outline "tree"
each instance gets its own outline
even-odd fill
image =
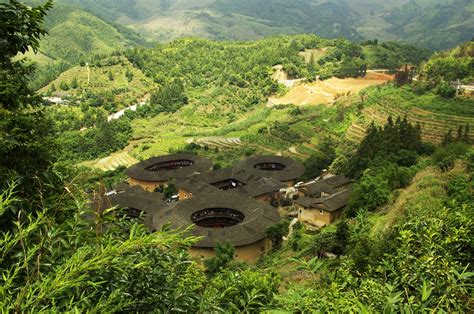
[[[354,187],[348,202],[348,208],[349,206],[348,214],[352,216],[359,210],[371,211],[375,209],[379,206],[386,203],[388,201],[390,194],[390,188],[387,180],[383,180],[382,178],[371,176],[370,175],[366,176],[364,175],[362,178]]]
[[[109,70],[108,73],[108,79],[109,81],[113,81],[114,79],[113,73]]]
[[[287,220],[283,220],[279,222],[268,227],[265,231],[266,236],[270,239],[272,240],[272,248],[275,249],[279,249],[281,246],[283,239],[283,237],[287,235],[288,233],[289,223]]]
[[[47,196],[46,190],[42,196],[38,195],[38,191],[47,186],[57,188],[45,178],[46,173],[54,159],[55,149],[52,136],[54,130],[51,126],[52,122],[48,120],[40,106],[41,99],[28,89],[28,77],[33,69],[22,61],[15,61],[11,59],[18,54],[27,52],[30,48],[36,52],[39,47],[39,39],[47,33],[42,26],[46,13],[52,6],[52,1],[47,1],[43,6],[29,7],[17,1],[11,1],[7,3],[0,3],[0,31],[1,35],[0,46],[0,109],[0,171],[0,189],[5,189],[8,183],[15,179],[18,184],[17,197],[24,201],[25,209],[34,210],[37,201]],[[16,216],[16,211],[8,211],[11,215],[4,215],[3,218],[7,221]],[[53,179],[54,174],[49,174],[48,178]],[[46,179],[43,183],[39,178]]]
[[[77,78],[74,78],[71,82],[70,87],[73,89],[77,89],[79,87],[78,83]]]
[[[184,105],[188,103],[188,99],[182,81],[178,79],[174,79],[170,84],[164,86],[159,90],[153,93],[150,98],[150,104],[155,107],[156,112],[174,112]]]
[[[63,91],[68,91],[70,88],[69,84],[67,82],[63,81],[60,84],[60,89]]]
[[[125,75],[127,79],[128,82],[131,82],[132,81],[134,76],[132,72],[131,72],[129,68],[127,68]]]
[[[405,66],[403,70],[398,70],[396,73],[395,77],[395,81],[397,86],[403,86],[403,85],[411,83],[412,79],[412,74],[410,69],[406,63]]]
[[[235,248],[231,244],[227,243],[217,243],[214,249],[215,253],[215,256],[204,261],[204,265],[206,266],[208,274],[213,275],[215,274],[228,265],[234,260]]]

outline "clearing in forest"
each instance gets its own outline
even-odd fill
[[[354,94],[368,87],[385,83],[393,79],[393,76],[377,73],[368,73],[364,78],[348,78],[342,79],[336,78],[332,78],[322,81],[318,81],[311,83],[297,85],[290,90],[287,94],[280,98],[270,97],[268,103],[268,107],[272,107],[273,105],[284,104],[304,105],[311,104],[332,104],[338,96],[350,93]]]

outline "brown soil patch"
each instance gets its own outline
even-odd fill
[[[316,104],[331,104],[339,95],[354,94],[370,86],[382,84],[394,78],[388,74],[374,73],[369,73],[365,78],[347,78],[345,79],[333,78],[323,81],[319,81],[311,83],[298,85],[294,87],[284,96],[280,98],[273,97],[269,98],[268,107],[279,104],[292,104],[297,105]]]

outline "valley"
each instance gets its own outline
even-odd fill
[[[0,1],[0,214],[0,312],[194,313],[473,313],[474,245],[474,41],[470,40],[474,8],[468,0],[294,0],[173,0],[45,0],[12,1]]]

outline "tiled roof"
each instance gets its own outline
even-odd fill
[[[212,166],[212,160],[192,154],[174,154],[164,156],[154,157],[138,163],[128,168],[125,172],[131,178],[142,181],[153,182],[166,181],[173,179],[183,178],[196,173],[201,173],[209,170]],[[146,169],[158,163],[170,162],[175,160],[185,160],[193,162],[193,164],[189,166],[176,169],[151,171]]]
[[[227,193],[219,190],[215,193],[206,195],[201,195],[182,201],[173,204],[173,206],[166,208],[150,205],[147,211],[154,213],[152,218],[154,230],[159,230],[169,223],[172,229],[184,229],[191,225],[195,226],[190,233],[195,236],[203,237],[204,238],[193,246],[199,247],[213,247],[219,242],[228,242],[234,246],[242,246],[257,242],[265,237],[265,231],[267,227],[278,222],[280,217],[276,209],[268,205],[256,201],[248,197],[238,196],[232,193]],[[241,223],[225,228],[207,228],[198,226],[193,224],[191,217],[193,213],[210,208],[226,208],[238,211],[244,215],[244,219]]]
[[[239,170],[244,170],[261,177],[271,178],[282,182],[289,181],[297,179],[303,175],[305,168],[301,163],[297,162],[292,159],[286,157],[278,156],[254,156],[238,163],[235,168]],[[280,170],[263,170],[255,168],[260,164],[264,164],[267,163],[272,163],[284,165],[284,169]]]
[[[322,209],[328,211],[335,211],[340,209],[346,206],[350,195],[351,191],[350,189],[346,189],[324,198],[319,198],[301,197],[296,200],[295,203],[303,207],[308,208]]]

